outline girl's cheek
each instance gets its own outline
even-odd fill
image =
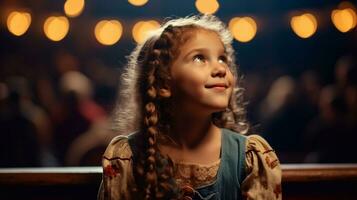
[[[236,84],[236,79],[232,72],[231,71],[227,72],[229,73],[229,82],[230,82],[232,87],[234,87]]]

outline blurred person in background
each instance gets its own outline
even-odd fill
[[[253,73],[247,74],[242,82],[242,84],[244,84],[245,91],[245,95],[248,101],[247,108],[247,117],[249,120],[251,124],[253,130],[259,128],[260,124],[259,125],[260,113],[259,106],[262,100],[265,96],[265,91],[263,75],[260,73],[254,72],[256,73]],[[259,132],[261,131],[257,130],[255,131]]]
[[[26,80],[22,77],[11,77],[6,82],[1,84],[0,126],[1,137],[0,148],[0,167],[34,167],[41,166],[41,145],[40,138],[41,126],[45,117],[38,107],[33,104],[30,97],[31,95]]]
[[[68,71],[61,76],[60,83],[60,94],[61,94],[58,112],[54,115],[55,133],[54,143],[56,155],[62,165],[65,163],[65,156],[73,140],[89,130],[91,125],[96,122],[106,118],[106,112],[92,99],[93,93],[92,82],[85,75],[78,71]]]
[[[262,102],[260,109],[260,113],[262,124],[262,128],[264,131],[264,136],[267,140],[277,152],[282,162],[286,162],[292,159],[291,152],[296,152],[299,147],[300,143],[299,138],[298,139],[300,133],[298,128],[296,126],[296,119],[294,107],[296,100],[295,94],[297,85],[296,84],[292,77],[286,75],[280,77],[273,82],[266,97]]]
[[[104,119],[94,123],[90,126],[89,130],[74,139],[69,147],[65,157],[65,165],[70,166],[98,166],[101,162],[103,154],[108,144],[111,140],[116,134],[110,127],[110,120]]]
[[[347,135],[347,124],[345,119],[346,110],[346,106],[343,99],[338,94],[336,87],[332,86],[327,86],[322,89],[319,100],[319,115],[311,121],[308,125],[306,129],[305,136],[305,142],[306,150],[308,153],[304,161],[305,162],[323,162],[327,163],[342,162],[347,158],[345,158],[348,153],[344,152],[346,148],[344,147],[346,143],[344,141]]]
[[[350,152],[355,152],[355,142],[357,138],[357,69],[355,65],[354,60],[349,57],[342,57],[337,63],[335,73],[336,81],[334,85],[326,86],[322,91],[319,100],[319,116],[312,121],[307,128],[305,135],[306,146],[309,153],[304,162],[338,163],[342,163],[346,162],[353,163],[357,163],[357,156]]]

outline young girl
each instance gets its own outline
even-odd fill
[[[122,135],[137,130],[127,136],[118,136],[112,140],[103,156],[103,179],[97,199],[246,199],[281,199],[281,170],[276,154],[265,140],[256,135],[244,136],[249,130],[244,118],[245,113],[242,104],[242,89],[238,87],[238,78],[232,45],[232,36],[221,21],[212,15],[204,15],[182,18],[168,21],[142,44],[137,47],[130,56],[128,65],[122,79],[122,90],[117,110],[118,119],[116,122]]]

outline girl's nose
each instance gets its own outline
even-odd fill
[[[222,65],[222,64],[218,62],[215,62],[211,64],[213,65],[212,68],[212,77],[224,77],[226,74],[226,67]]]

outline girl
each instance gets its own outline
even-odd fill
[[[281,199],[281,171],[279,162],[274,152],[264,139],[256,135],[244,136],[249,130],[244,118],[245,111],[242,106],[242,89],[238,87],[238,78],[232,45],[232,37],[221,21],[212,15],[202,15],[170,20],[148,38],[142,45],[138,45],[130,56],[126,71],[123,75],[121,95],[117,110],[118,120],[115,122],[122,134],[137,130],[128,136],[119,136],[113,139],[103,156],[103,179],[97,199],[235,199]]]

